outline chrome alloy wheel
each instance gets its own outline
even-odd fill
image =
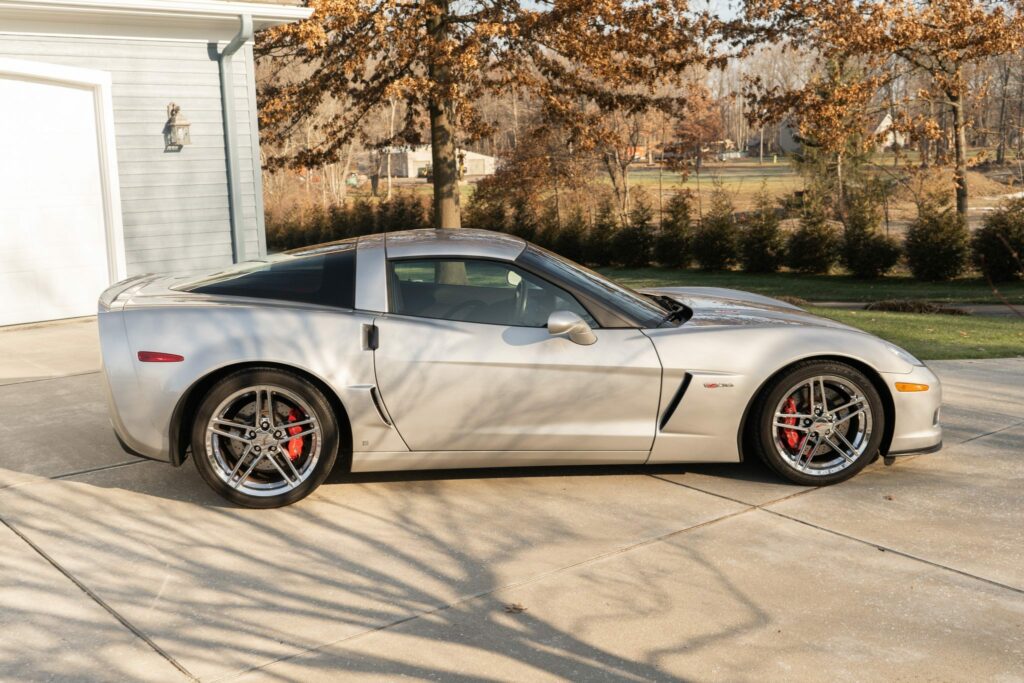
[[[312,474],[320,457],[323,438],[319,422],[309,405],[295,393],[278,386],[262,385],[239,390],[225,398],[214,411],[206,427],[206,456],[217,476],[231,488],[250,496],[265,497],[278,495],[298,487]]]
[[[863,455],[871,439],[873,422],[871,406],[862,389],[847,378],[831,375],[822,375],[803,380],[789,389],[775,407],[772,430],[775,448],[785,463],[800,473],[812,476],[823,476],[840,472],[853,464]]]

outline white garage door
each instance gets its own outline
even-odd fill
[[[5,325],[95,314],[97,296],[110,282],[99,147],[97,140],[95,90],[88,88],[0,76],[0,192],[0,325]]]

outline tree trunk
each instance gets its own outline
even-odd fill
[[[440,99],[436,91],[429,104],[429,112],[432,152],[433,195],[434,199],[433,216],[434,227],[438,229],[456,229],[462,227],[459,201],[457,148],[455,140],[455,118],[452,101]],[[447,19],[449,12],[449,0],[430,0],[440,11],[428,21],[427,31],[436,45],[447,39]],[[443,89],[450,85],[449,81],[450,75],[447,67],[432,60],[429,66],[429,76],[436,89]]]
[[[933,158],[936,163],[941,163],[943,159],[947,159],[949,150],[949,136],[948,113],[945,107],[940,109],[938,125],[941,133],[934,145],[934,154]]]
[[[393,147],[395,132],[395,121],[397,102],[393,97],[390,101],[389,139],[386,163],[386,173],[387,191],[386,200],[391,201],[393,194],[393,183],[392,179],[393,175],[392,163]]]
[[[844,167],[844,155],[842,151],[837,154],[837,163],[836,167],[837,175],[837,190],[838,212],[845,220],[845,190]]]
[[[623,213],[625,222],[628,223],[629,219],[630,205],[629,172],[629,165],[633,159],[630,159],[623,164],[621,170],[621,176],[623,192]]]
[[[511,92],[512,102],[512,106],[513,126],[512,130],[513,136],[513,148],[517,148],[518,146],[519,123],[518,108],[518,96],[517,91],[514,87]]]
[[[932,140],[926,135],[922,135],[919,144],[919,149],[921,157],[920,167],[923,169],[929,168],[932,149]],[[932,109],[930,113],[932,118],[934,118],[934,110],[930,103],[930,109]]]
[[[628,175],[628,163],[623,163],[617,150],[612,152],[606,152],[603,157],[607,172],[612,183],[613,189],[618,205],[620,217],[623,221],[628,220],[629,200]]]
[[[1008,140],[1007,121],[1007,104],[1009,92],[1010,66],[1009,62],[1003,63],[1003,69],[1001,89],[1001,95],[998,124],[998,136],[999,140],[997,148],[996,159],[996,163],[1001,165],[1005,163],[1006,159],[1006,149]]]
[[[1024,152],[1024,72],[1020,76],[1019,84],[1016,129],[1016,142],[1017,158],[1019,162],[1022,157],[1022,152]]]
[[[348,186],[347,182],[354,154],[355,141],[354,140],[349,143],[341,176],[341,181],[337,190],[338,200],[340,204],[344,204],[347,196]]]
[[[955,165],[954,170],[954,177],[956,200],[956,211],[966,226],[969,198],[967,179],[967,161],[966,124],[962,98],[958,95],[950,95],[949,99],[953,123],[953,139]]]

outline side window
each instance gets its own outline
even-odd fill
[[[190,291],[206,294],[268,299],[325,305],[346,308],[355,308],[355,272],[356,268],[355,249],[351,248],[307,256],[285,256],[273,261],[248,266],[242,270],[228,272],[209,278],[190,287]]]
[[[487,260],[423,259],[391,261],[390,310],[395,313],[418,317],[510,326],[543,327],[551,313],[557,310],[568,310],[576,313],[593,326],[597,324],[586,310],[572,295],[558,287],[511,264]]]

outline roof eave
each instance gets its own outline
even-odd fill
[[[250,2],[228,2],[221,0],[0,0],[0,15],[15,15],[25,18],[42,18],[49,17],[65,19],[76,17],[92,20],[124,22],[135,20],[146,23],[162,20],[191,23],[218,23],[228,20],[236,21],[238,16],[247,15],[252,17],[254,26],[257,30],[306,19],[313,13],[311,8]]]

